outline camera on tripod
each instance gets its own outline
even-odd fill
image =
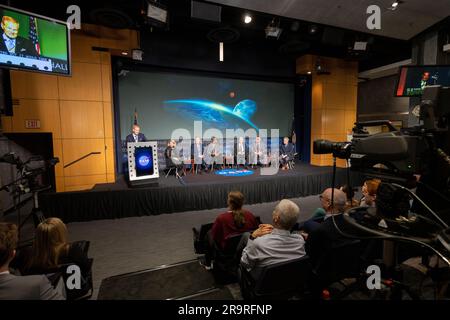
[[[48,160],[44,160],[42,156],[31,156],[27,161],[22,161],[15,153],[11,152],[0,157],[0,163],[8,163],[17,167],[18,179],[0,189],[1,190],[5,189],[11,191],[14,186],[18,187],[23,193],[30,193],[47,189],[50,186],[43,176],[48,170],[49,168],[54,166],[59,162],[59,158],[52,158]]]
[[[377,209],[375,213],[366,208],[358,208],[360,214],[354,215],[359,218],[352,219],[350,213],[347,222],[373,236],[397,237],[430,245],[445,256],[446,262],[450,262],[450,210],[450,87],[429,86],[424,89],[420,106],[420,126],[398,130],[388,120],[361,122],[356,123],[353,129],[353,138],[351,142],[334,142],[326,140],[315,140],[313,146],[314,154],[332,154],[334,158],[350,160],[350,170],[369,176],[380,178],[386,185],[386,196],[377,197]],[[402,200],[405,194],[414,201],[412,210],[418,219],[407,220],[404,212],[410,212],[409,203],[406,210],[401,210],[398,206],[399,200],[394,197],[397,193]],[[388,132],[369,134],[367,127],[385,126]],[[417,187],[416,194],[408,189]],[[421,236],[415,231],[419,227]],[[427,218],[416,213],[428,215]]]
[[[15,153],[11,152],[0,157],[0,163],[7,163],[15,166],[17,170],[17,175],[15,180],[8,184],[0,187],[0,191],[5,190],[9,192],[14,201],[14,207],[17,211],[19,231],[19,237],[20,235],[20,230],[27,220],[31,217],[33,217],[35,226],[44,220],[44,216],[39,207],[38,194],[42,191],[52,188],[46,176],[45,175],[51,167],[55,166],[59,161],[58,157],[47,160],[40,156],[31,156],[28,160],[23,161]],[[31,193],[33,202],[33,208],[30,214],[22,221],[20,212],[20,208],[23,204],[21,201],[21,197]],[[28,197],[25,202],[29,199]]]

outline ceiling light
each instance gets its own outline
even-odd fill
[[[244,21],[246,24],[247,24],[251,23],[252,19],[252,18],[251,16],[247,14],[246,16],[245,14]]]
[[[399,2],[395,1],[391,6],[394,8],[398,6]]]
[[[123,50],[122,55],[126,56],[127,54],[128,56],[128,52],[124,51]]]
[[[313,73],[310,71],[308,71],[307,74],[310,75]]]

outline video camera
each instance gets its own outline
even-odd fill
[[[383,182],[379,188],[380,194],[376,196],[377,208],[354,208],[345,216],[345,220],[354,228],[353,236],[358,238],[362,235],[369,237],[380,237],[415,242],[431,249],[450,265],[450,212],[446,212],[450,206],[450,87],[429,86],[424,89],[419,113],[421,124],[416,127],[398,130],[388,121],[380,121],[358,122],[353,129],[353,137],[351,142],[334,142],[326,140],[315,140],[313,146],[314,154],[331,154],[336,158],[350,160],[350,169],[368,176],[380,178]],[[375,126],[385,126],[388,131],[371,135],[366,128]],[[412,211],[415,213],[408,217],[410,209],[409,199],[414,199]],[[408,190],[417,186],[416,194]],[[429,206],[422,199],[433,204]],[[399,207],[399,203],[407,205]]]
[[[59,158],[52,158],[48,160],[43,159],[41,156],[31,156],[27,161],[22,161],[13,151],[0,157],[0,163],[7,163],[16,166],[19,176],[17,180],[1,188],[4,189],[9,190],[11,186],[18,184],[23,193],[32,192],[47,188],[48,184],[43,177],[43,175],[50,167],[54,166],[59,162]]]
[[[442,162],[444,172],[449,172],[450,164],[450,159],[448,155],[450,150],[450,87],[429,86],[425,88],[420,106],[420,119],[423,124],[417,127],[398,130],[388,121],[379,121],[357,122],[353,130],[353,138],[351,142],[333,142],[326,140],[315,140],[313,146],[313,153],[318,154],[331,154],[335,157],[343,159],[350,159],[351,169],[363,173],[401,182],[407,185],[411,180],[415,180],[414,175],[418,175],[435,170],[436,161]],[[366,127],[385,126],[389,131],[370,135],[366,129]],[[445,191],[450,193],[450,183]]]

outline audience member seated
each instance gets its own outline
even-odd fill
[[[357,207],[359,206],[359,202],[355,199],[354,200],[355,194],[355,190],[348,185],[345,185],[340,188],[346,195],[346,200],[347,198],[345,209],[344,211],[346,212],[352,208]]]
[[[255,139],[254,143],[251,145],[249,153],[249,161],[253,167],[255,165],[259,166],[264,166],[268,164],[267,152],[267,148],[265,144],[266,141],[262,142],[261,137],[257,136]]]
[[[166,166],[168,170],[171,168],[177,168],[180,172],[178,173],[183,174],[184,174],[183,170],[183,165],[178,149],[176,148],[176,144],[175,140],[170,140],[167,147],[165,151]]]
[[[244,165],[242,166],[247,167],[246,164],[246,149],[245,140],[243,136],[239,137],[238,141],[236,145],[236,162],[237,166]]]
[[[381,180],[377,179],[366,180],[362,188],[362,191],[363,197],[360,202],[360,206],[363,207],[375,207],[376,205],[376,198],[377,190],[381,182]]]
[[[238,191],[234,191],[229,193],[227,202],[229,211],[221,214],[217,217],[211,229],[207,234],[207,241],[205,259],[200,261],[202,265],[204,265],[207,270],[211,269],[211,262],[215,248],[220,250],[225,248],[227,239],[230,236],[254,230],[258,228],[258,222],[252,213],[243,209],[244,199],[244,195]]]
[[[289,168],[289,161],[291,161],[294,159],[295,151],[295,146],[291,143],[289,142],[289,138],[284,136],[283,143],[280,147],[280,163],[282,170],[288,170]]]
[[[16,255],[16,250],[18,239],[18,233],[17,228],[14,224],[4,223],[0,223],[0,300],[64,300],[63,289],[59,291],[52,287],[50,282],[45,275],[21,276],[10,274],[9,269],[9,265]]]
[[[193,145],[192,152],[194,161],[195,171],[197,173],[201,174],[203,169],[204,156],[203,151],[203,146],[202,141],[200,137],[196,137]]]
[[[344,192],[338,189],[334,189],[334,195],[333,206],[331,206],[332,193],[332,189],[330,188],[324,191],[321,196],[326,213],[326,215],[323,222],[321,223],[310,221],[308,227],[305,223],[305,231],[308,231],[302,235],[306,238],[306,251],[312,262],[313,266],[320,258],[322,254],[334,246],[338,246],[349,241],[349,239],[344,237],[339,231],[345,230],[344,225],[343,215],[346,205],[346,196]],[[336,228],[336,224],[339,229]]]
[[[67,229],[64,223],[58,218],[48,218],[37,226],[35,233],[35,239],[32,248],[25,253],[24,261],[24,268],[20,271],[24,274],[42,274],[55,269],[60,265],[73,263],[80,267],[82,274],[90,273],[91,263],[87,255],[86,241],[79,241],[71,243],[67,242],[68,234]]]
[[[272,215],[272,225],[268,224],[263,224],[248,237],[248,241],[242,253],[241,262],[241,266],[250,273],[253,279],[257,279],[262,267],[273,264],[303,257],[306,253],[304,248],[305,242],[303,238],[300,234],[291,233],[291,230],[298,220],[300,209],[295,203],[289,200],[282,200],[275,208]]]
[[[206,164],[207,170],[205,171],[211,171],[215,168],[222,168],[223,162],[222,146],[219,145],[219,141],[216,137],[212,137],[210,142],[205,149],[204,154],[204,160]]]

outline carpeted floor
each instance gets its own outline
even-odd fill
[[[216,209],[203,211],[176,213],[164,215],[128,218],[115,220],[102,220],[67,224],[71,241],[86,239],[91,241],[90,256],[94,258],[93,273],[95,289],[93,299],[97,297],[99,288],[102,280],[109,277],[126,273],[144,270],[164,265],[173,264],[194,259],[198,256],[194,253],[193,244],[192,227],[197,227],[205,223],[211,222],[225,209]],[[321,204],[317,195],[294,200],[301,208],[300,221],[309,218],[315,208]],[[259,216],[263,222],[271,222],[271,215],[276,203],[266,203],[247,206],[246,208]]]

